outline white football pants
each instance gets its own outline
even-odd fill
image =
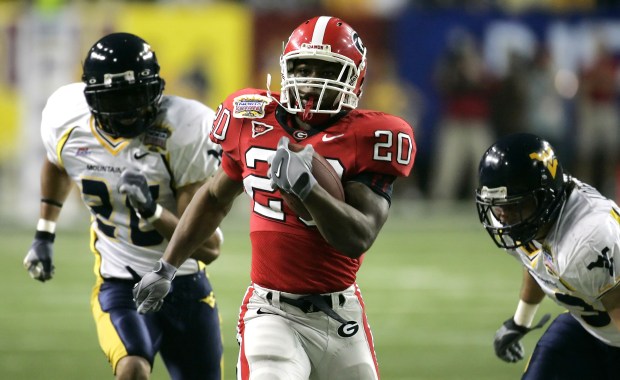
[[[241,305],[237,338],[240,348],[237,366],[237,380],[244,380],[375,380],[379,379],[377,362],[372,337],[359,287],[355,284],[341,292],[327,294],[323,296],[331,305],[333,310],[347,322],[342,323],[314,308],[304,311],[283,301],[283,299],[299,299],[302,295],[275,291],[253,284],[248,289]]]

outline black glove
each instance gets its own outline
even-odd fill
[[[152,197],[147,182],[146,177],[142,174],[136,171],[130,169],[126,169],[122,172],[118,187],[119,192],[126,195],[131,205],[137,212],[142,219],[147,219],[153,216],[156,212],[157,204]]]
[[[36,231],[34,240],[23,262],[24,267],[27,269],[31,277],[42,282],[49,280],[53,277],[54,271],[54,266],[52,262],[53,252],[53,243],[56,235],[53,233],[42,231]]]
[[[512,317],[504,322],[502,326],[496,331],[494,339],[494,347],[496,355],[501,359],[507,362],[516,362],[524,358],[524,349],[522,344],[520,341],[522,337],[531,331],[542,327],[550,318],[550,314],[545,314],[537,324],[530,328],[517,325]]]

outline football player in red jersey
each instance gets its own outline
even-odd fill
[[[293,31],[281,55],[282,85],[280,94],[252,88],[232,93],[218,108],[210,138],[221,145],[224,152],[221,168],[210,185],[200,189],[184,214],[160,264],[134,288],[136,302],[144,312],[158,304],[166,294],[175,271],[206,236],[212,233],[229,211],[235,198],[245,190],[251,200],[250,234],[252,246],[251,284],[242,302],[238,326],[239,357],[237,367],[237,379],[379,379],[379,372],[371,334],[356,276],[366,251],[371,247],[387,218],[391,201],[392,185],[396,178],[408,176],[412,168],[416,151],[412,128],[404,120],[378,111],[356,110],[366,72],[366,50],[359,36],[348,24],[337,18],[322,16],[306,21]],[[312,176],[311,165],[313,150],[324,156],[342,178],[347,202],[334,199]],[[312,217],[310,221],[301,219],[283,201],[281,192],[287,192],[300,198]],[[289,150],[289,142],[305,145],[306,149],[296,152]]]

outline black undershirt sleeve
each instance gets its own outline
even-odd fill
[[[369,187],[373,191],[379,195],[385,198],[391,206],[391,198],[393,190],[393,184],[396,179],[395,176],[378,173],[363,172],[348,180],[362,183]]]

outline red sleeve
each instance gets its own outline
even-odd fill
[[[417,150],[412,127],[404,120],[395,116],[378,112],[366,112],[358,116],[360,120],[355,122],[355,128],[360,128],[356,131],[358,152],[368,152],[368,154],[357,154],[357,173],[369,172],[382,174],[395,177],[407,177],[412,170]]]
[[[221,146],[223,151],[222,158],[222,165],[223,169],[232,179],[241,181],[243,177],[242,158],[239,149],[242,129],[245,120],[241,107],[246,107],[249,112],[255,111],[254,107],[260,111],[262,102],[253,100],[258,96],[262,96],[261,90],[248,88],[230,94],[220,105],[217,109],[210,135],[210,139]]]
[[[235,160],[238,160],[238,151],[235,149],[238,145],[239,138],[242,125],[244,119],[237,119],[233,117],[233,104],[234,98],[241,92],[237,92],[230,95],[221,103],[217,109],[213,124],[210,133],[210,139],[221,146],[224,153]]]
[[[221,164],[222,168],[231,179],[238,181],[243,181],[242,169],[239,165],[239,162],[232,159],[227,153],[223,153],[222,160]]]

